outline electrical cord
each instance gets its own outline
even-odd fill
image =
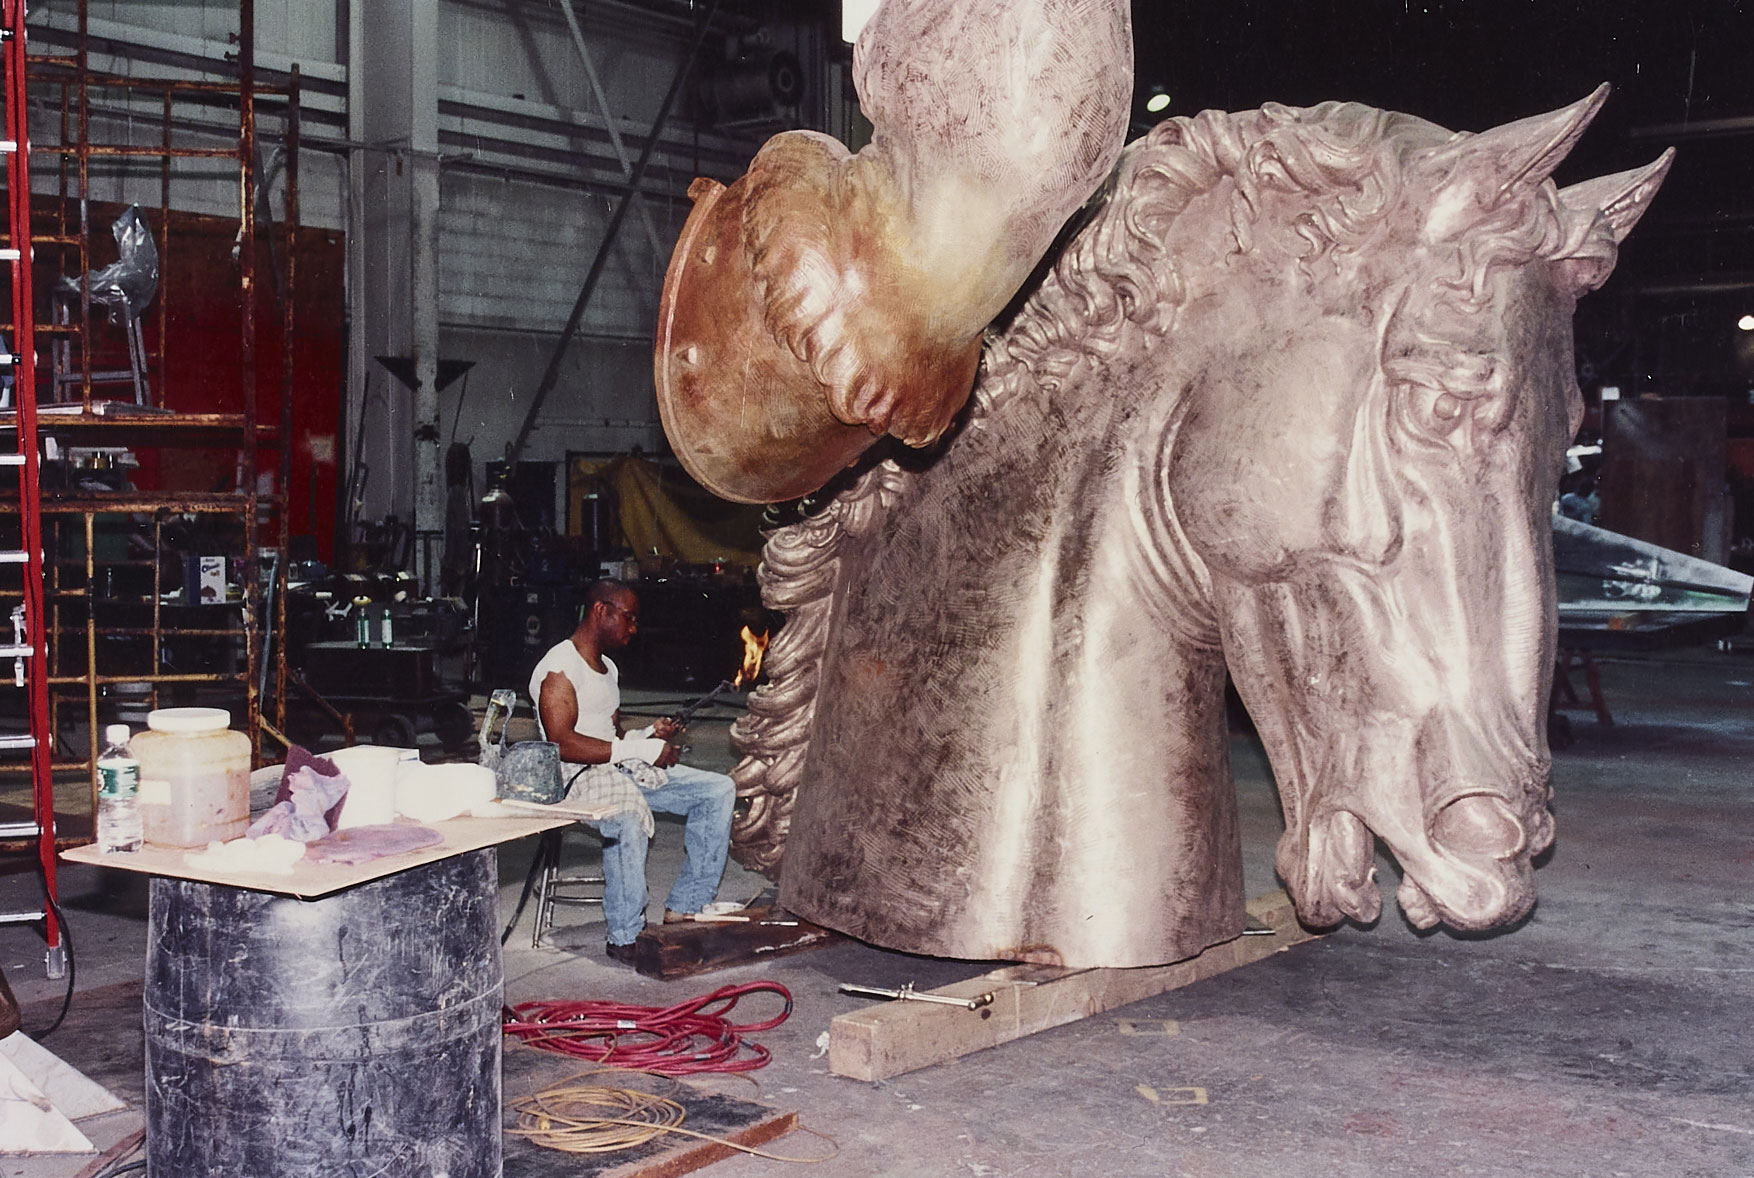
[[[519,1117],[513,1132],[547,1148],[573,1153],[605,1153],[638,1147],[673,1128],[681,1126],[686,1116],[682,1104],[666,1097],[629,1089],[577,1084],[577,1078],[543,1090],[512,1104]]]
[[[745,1041],[744,1035],[776,1028],[788,1018],[794,1006],[791,993],[777,982],[761,981],[728,986],[669,1007],[660,1008],[597,1000],[526,1002],[502,1010],[502,1031],[536,1048],[608,1065],[672,1076],[710,1072],[745,1073],[762,1067],[771,1060],[771,1053],[759,1044]],[[741,998],[756,993],[772,993],[784,999],[784,1009],[771,1019],[745,1024],[733,1024],[726,1017]]]
[[[535,887],[538,872],[534,863],[527,875],[513,913],[502,933],[500,943],[503,947],[509,940],[523,914]],[[539,843],[537,856],[542,854]]]
[[[57,923],[65,949],[66,961],[66,986],[61,1009],[49,1026],[38,1032],[26,1032],[30,1038],[39,1042],[51,1034],[62,1025],[70,1009],[75,987],[76,971],[73,939],[66,918],[55,900],[46,875],[39,863],[38,872],[45,900]]]

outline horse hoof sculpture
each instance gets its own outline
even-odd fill
[[[1556,631],[1549,506],[1582,409],[1570,346],[1574,300],[1603,281],[1671,161],[1560,190],[1547,179],[1605,99],[1605,88],[1573,106],[1476,135],[1456,134],[1414,117],[1340,103],[1168,120],[1123,153],[1105,201],[1002,330],[993,331],[962,427],[924,462],[874,464],[820,512],[771,536],[761,577],[768,602],[789,616],[768,655],[770,679],[733,733],[746,758],[734,773],[751,806],[734,834],[743,862],[781,873],[781,901],[805,917],[888,947],[936,955],[1120,967],[1176,961],[1241,932],[1244,896],[1222,698],[1227,670],[1253,715],[1273,763],[1287,825],[1276,864],[1305,922],[1377,919],[1376,839],[1384,840],[1405,871],[1397,899],[1411,923],[1480,930],[1520,919],[1535,901],[1531,860],[1553,840],[1544,721]]]

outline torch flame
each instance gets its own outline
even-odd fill
[[[744,625],[740,634],[744,649],[743,662],[732,684],[735,689],[754,683],[760,672],[765,651],[769,641],[769,632],[764,631],[758,635],[748,626]]]

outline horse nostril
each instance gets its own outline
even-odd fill
[[[1432,831],[1433,838],[1446,849],[1496,858],[1509,858],[1521,851],[1526,841],[1524,828],[1506,802],[1492,795],[1468,795],[1448,804],[1436,817]]]

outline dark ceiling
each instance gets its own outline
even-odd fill
[[[1654,206],[1625,245],[1610,283],[1581,303],[1577,321],[1580,380],[1590,400],[1602,384],[1672,395],[1710,394],[1736,398],[1754,429],[1754,332],[1736,331],[1737,318],[1754,312],[1754,0],[1132,0],[1136,43],[1136,131],[1160,117],[1256,107],[1271,101],[1303,106],[1340,98],[1411,113],[1456,130],[1474,131],[1569,104],[1607,81],[1614,90],[1591,130],[1555,178],[1561,185],[1646,164],[1672,145],[1680,155]],[[733,10],[799,24],[837,20],[839,6],[815,0],[723,0]],[[1173,100],[1163,116],[1147,116],[1141,103],[1154,84]]]
[[[1737,316],[1754,311],[1754,2],[1747,0],[1237,0],[1220,3],[1134,1],[1139,92],[1160,84],[1173,99],[1168,115],[1252,108],[1272,100],[1300,106],[1341,98],[1412,113],[1457,130],[1476,130],[1576,101],[1604,80],[1614,86],[1607,107],[1556,179],[1562,184],[1644,164],[1672,144],[1681,154],[1651,212],[1626,245],[1611,283],[1579,308],[1579,352],[1586,393],[1604,383],[1669,393],[1712,393],[1745,399],[1754,382],[1754,364],[1734,327]]]

